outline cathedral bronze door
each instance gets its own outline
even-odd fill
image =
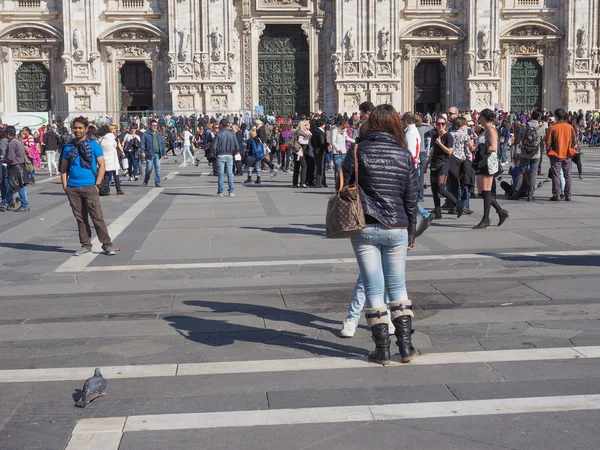
[[[153,109],[152,71],[142,62],[126,62],[121,69],[119,73],[121,90],[121,110],[134,111],[145,111]]]
[[[51,110],[50,74],[44,65],[36,62],[37,63],[23,63],[16,72],[16,80],[17,108],[18,112],[43,112]]]
[[[414,111],[423,114],[445,111],[445,96],[446,72],[444,67],[439,59],[424,59],[416,66],[414,74],[415,97],[414,106]]]
[[[511,110],[515,112],[529,111],[537,109],[541,111],[542,83],[542,72],[541,68],[535,59],[518,59],[512,68],[511,73]]]
[[[295,112],[309,114],[309,52],[307,40],[299,26],[293,26],[267,25],[259,44],[258,64],[259,70],[259,103],[263,106],[266,114],[273,112],[278,115],[285,116],[292,116]]]

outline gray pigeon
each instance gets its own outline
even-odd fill
[[[75,406],[83,408],[89,403],[99,397],[106,395],[104,391],[105,391],[107,385],[107,381],[103,377],[101,373],[99,368],[96,368],[93,376],[87,379],[84,384],[82,391],[82,395],[80,399],[76,402]]]

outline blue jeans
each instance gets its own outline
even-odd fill
[[[424,198],[424,189],[425,179],[424,168],[427,162],[428,156],[427,152],[420,152],[419,155],[418,178],[418,185],[419,191],[418,196],[419,200]]]
[[[147,183],[154,168],[155,174],[155,184],[160,184],[161,180],[160,174],[161,162],[161,156],[158,154],[154,154],[151,159],[146,159],[146,168],[145,181]]]
[[[339,187],[339,173],[346,155],[344,154],[335,154],[334,157],[334,165],[336,189]]]
[[[19,189],[18,193],[21,200],[21,207],[25,208],[29,207],[29,205],[27,193],[25,188],[24,186]]]
[[[368,226],[362,230],[352,234],[351,241],[364,283],[364,288],[367,308],[377,308],[385,305],[385,297],[386,291],[391,302],[408,300],[405,271],[408,240],[408,231],[404,229],[391,229],[381,225],[377,224]]]
[[[418,206],[418,210],[421,215],[422,215],[424,219],[427,219],[431,213],[420,205],[416,205]]]
[[[3,164],[2,167],[2,181],[0,186],[1,190],[2,204],[4,206],[8,206],[15,196],[9,187],[8,180],[8,170],[7,166]]]
[[[221,155],[217,157],[218,181],[218,194],[222,194],[224,189],[224,172],[227,171],[228,187],[228,193],[234,193],[233,156],[229,155]]]

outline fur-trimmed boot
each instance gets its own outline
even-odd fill
[[[412,330],[412,319],[414,316],[412,309],[412,300],[407,300],[405,301],[391,302],[389,305],[393,323],[395,327],[395,334],[401,357],[401,361],[404,363],[410,362],[415,354],[415,350],[412,344],[412,334],[415,330]]]
[[[376,346],[375,350],[369,352],[368,357],[369,360],[383,365],[390,365],[390,347],[391,343],[388,326],[389,318],[386,306],[383,306],[378,308],[365,308],[365,314],[368,326],[370,326],[372,331],[372,338]]]

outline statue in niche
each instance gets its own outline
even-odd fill
[[[84,45],[83,39],[83,35],[80,29],[76,27],[73,32],[73,41],[74,55],[78,62],[83,59],[84,53],[83,49]]]
[[[71,64],[72,60],[70,56],[67,54],[63,54],[62,56],[64,67],[65,79],[69,81],[72,77],[72,68]]]
[[[205,79],[206,78],[208,77],[208,55],[206,54],[202,54],[200,58],[200,68],[201,78]]]
[[[175,78],[175,55],[169,54],[168,57],[169,60],[168,73],[169,78],[171,79]]]
[[[366,52],[362,53],[360,59],[361,73],[363,78],[367,78],[369,70],[368,64],[369,66],[369,59],[368,55]]]
[[[217,25],[212,31],[210,35],[212,50],[212,60],[217,61],[221,59],[221,51],[223,43],[223,36],[219,29]]]
[[[200,78],[201,76],[201,66],[200,55],[196,54],[193,58],[194,74],[196,78]]]
[[[479,31],[478,35],[479,51],[479,55],[481,59],[487,59],[489,51],[490,45],[490,40],[489,31],[486,25]]]
[[[379,35],[379,58],[384,61],[387,57],[389,48],[389,34],[390,34],[386,27],[384,27],[380,30]]]
[[[346,60],[354,60],[356,53],[356,34],[351,26],[347,32],[344,40],[344,44],[346,52]]]
[[[500,50],[494,50],[492,57],[492,70],[493,76],[498,76],[499,70],[500,61],[500,57],[501,53]]]
[[[375,64],[376,66],[375,59],[375,54],[371,52],[368,56],[367,71],[367,76],[370,77],[374,77],[375,75]]]
[[[179,58],[182,62],[187,59],[189,43],[189,30],[185,27],[176,30],[179,36],[180,45],[179,46]]]
[[[227,56],[228,58],[228,78],[233,79],[235,75],[235,53],[231,52],[229,52]]]
[[[577,30],[577,57],[582,58],[586,56],[587,50],[587,31],[585,27],[586,26],[583,26]]]
[[[468,75],[471,76],[475,75],[475,68],[476,56],[475,54],[471,52],[467,52],[466,54],[468,58]]]
[[[341,68],[342,64],[341,63],[341,59],[340,55],[337,54],[333,54],[332,57],[333,65],[334,79],[338,79],[341,75]]]

